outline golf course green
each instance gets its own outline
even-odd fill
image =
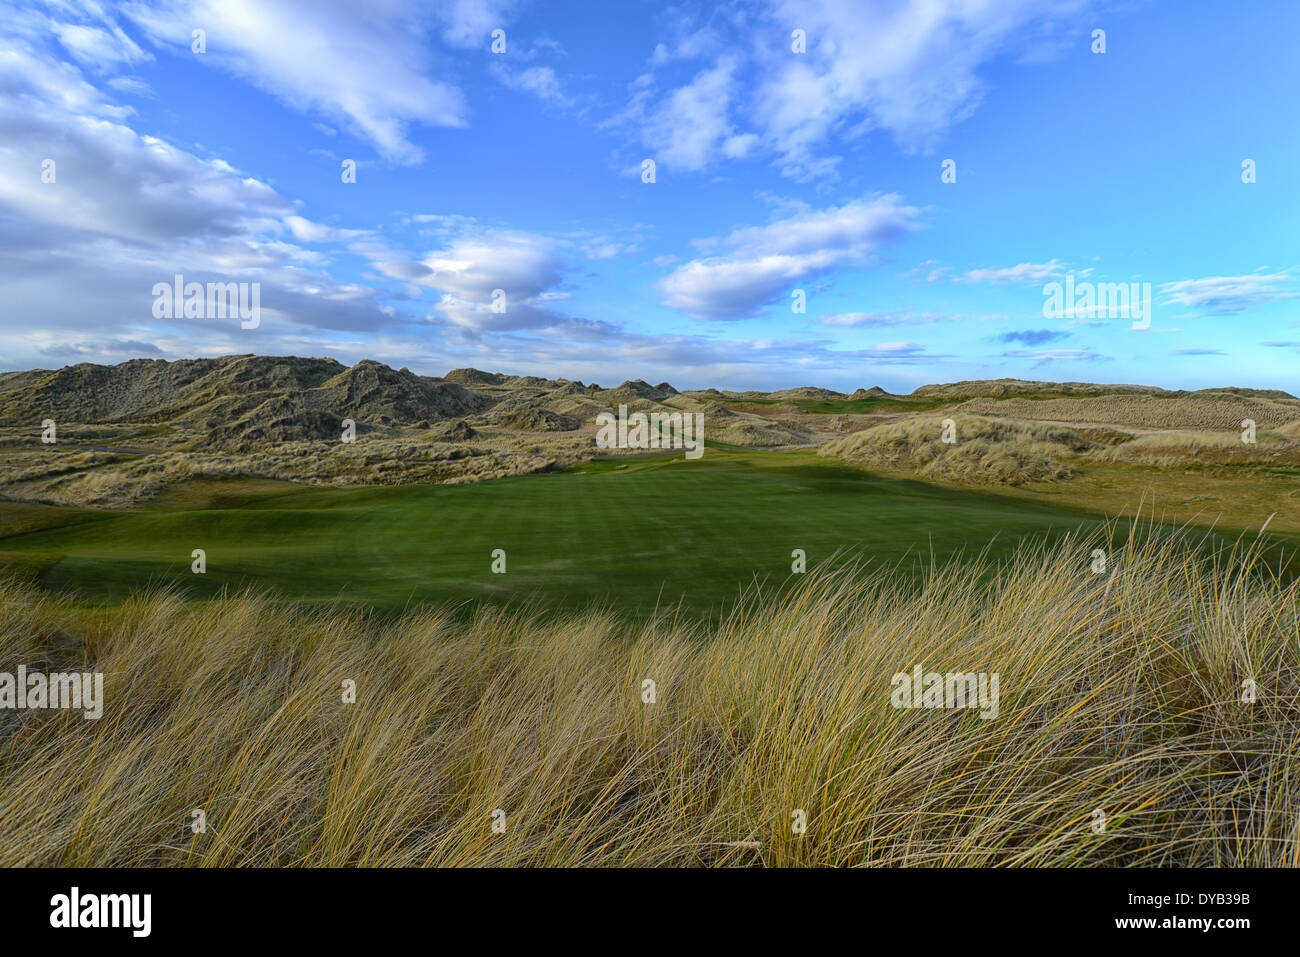
[[[394,611],[415,602],[535,601],[549,609],[569,609],[600,602],[636,616],[667,604],[701,615],[721,611],[756,578],[776,587],[790,579],[793,550],[804,550],[809,568],[833,556],[916,573],[931,562],[987,550],[997,559],[1022,541],[1101,526],[1101,517],[978,491],[957,490],[873,475],[804,452],[713,451],[698,461],[685,461],[680,454],[587,464],[572,470],[468,485],[314,488],[282,484],[209,483],[204,497],[173,495],[145,508],[122,511],[65,510],[31,527],[0,536],[0,568],[33,574],[49,589],[71,593],[90,603],[115,603],[141,588],[166,584],[195,599],[249,586],[312,603],[342,600]],[[192,572],[194,549],[205,552],[206,573]],[[492,572],[496,549],[504,550],[505,573]]]

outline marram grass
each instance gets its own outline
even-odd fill
[[[1300,858],[1300,628],[1295,584],[1279,583],[1248,546],[1211,555],[1176,535],[1139,534],[1115,546],[1102,573],[1091,570],[1096,538],[1027,546],[989,577],[974,562],[934,568],[921,591],[851,567],[817,569],[794,591],[773,599],[756,591],[724,620],[707,624],[666,613],[635,625],[604,609],[557,617],[511,610],[414,610],[395,623],[354,612],[306,611],[253,594],[190,605],[167,593],[145,594],[112,611],[89,611],[11,580],[0,597],[0,669],[95,670],[105,673],[104,715],[97,721],[69,711],[0,711],[0,865],[388,866],[631,865],[1287,866]],[[1000,713],[891,708],[891,677],[918,664],[932,671],[996,672],[1000,677]],[[342,702],[344,679],[356,682],[356,704]],[[1245,679],[1256,682],[1256,701],[1241,701]],[[207,818],[203,834],[190,829],[196,808]],[[655,682],[655,703],[643,702],[644,680]],[[504,833],[492,829],[495,810],[504,811]],[[795,811],[804,812],[806,831],[794,833]]]

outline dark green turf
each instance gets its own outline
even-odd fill
[[[255,585],[310,602],[345,598],[390,609],[416,601],[538,598],[550,607],[572,608],[604,599],[633,614],[682,600],[691,612],[717,611],[756,577],[776,583],[788,580],[793,548],[805,549],[810,567],[837,551],[881,565],[911,567],[992,546],[994,556],[1004,555],[1022,540],[1100,524],[1099,518],[975,491],[957,491],[869,475],[802,452],[711,452],[694,463],[675,455],[626,462],[598,461],[574,471],[460,486],[409,486],[354,489],[310,489],[292,486],[227,497],[200,508],[175,503],[116,513],[69,512],[63,526],[45,527],[0,538],[0,564],[33,571],[48,588],[72,591],[93,602],[115,602],[139,587],[169,582],[197,599],[227,586]],[[491,574],[491,552],[498,547],[507,552],[507,574]],[[194,548],[206,550],[207,574],[189,571]]]

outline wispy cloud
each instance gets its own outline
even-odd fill
[[[1238,314],[1254,306],[1273,302],[1300,298],[1300,291],[1285,288],[1295,280],[1288,271],[1270,273],[1257,273],[1241,276],[1194,279],[1162,284],[1159,289],[1168,301],[1198,310],[1204,314],[1222,316]]]
[[[942,280],[948,274],[948,267],[942,266],[935,260],[926,260],[909,270],[900,274],[900,278],[917,282],[933,284]]]
[[[1102,361],[1109,358],[1101,354],[1086,350],[1071,350],[1059,349],[1057,350],[1013,350],[1003,353],[1003,356],[1031,360],[1037,365],[1042,365],[1060,361],[1075,362],[1083,362]]]
[[[737,72],[742,61],[738,53],[727,53],[712,66],[699,71],[689,82],[665,94],[652,87],[645,87],[636,91],[624,112],[614,120],[614,125],[631,125],[638,130],[640,144],[654,160],[670,169],[698,171],[723,158],[740,159],[752,150],[757,140],[756,134],[739,132],[732,119],[730,106],[738,88]]]
[[[548,66],[535,66],[516,71],[501,63],[493,63],[492,73],[504,84],[514,90],[531,94],[546,103],[566,108],[574,101],[564,93],[560,80],[554,69]]]
[[[1040,283],[1063,276],[1067,265],[1055,259],[1044,263],[1022,263],[1011,267],[993,268],[979,268],[968,271],[958,280],[966,282],[996,284],[1025,283]]]
[[[1008,0],[995,4],[940,0],[924,4],[861,3],[854,0],[770,0],[752,10],[730,10],[730,32],[715,23],[693,26],[681,11],[672,11],[672,40],[655,45],[646,72],[634,86],[632,103],[622,116],[638,127],[642,141],[659,144],[665,155],[693,170],[739,156],[761,153],[795,181],[832,180],[838,177],[842,146],[876,129],[887,131],[905,151],[928,151],[950,127],[974,114],[987,90],[980,74],[989,61],[1006,52],[1043,55],[1056,46],[1046,41],[1070,26],[1092,4],[1085,0]],[[683,85],[662,87],[657,71],[684,63],[704,63]],[[805,31],[805,50],[797,54],[792,48],[791,27]],[[754,39],[751,46],[739,46],[731,39],[737,29]],[[688,120],[696,125],[689,132],[678,125]]]
[[[794,283],[809,281],[839,267],[868,265],[878,250],[920,227],[920,209],[905,204],[899,196],[892,194],[849,202],[841,206],[803,213],[762,226],[738,229],[726,237],[696,241],[703,251],[715,251],[719,254],[695,259],[679,267],[660,283],[665,305],[700,319],[738,319],[750,316],[782,294],[788,295]]]
[[[1045,329],[1039,330],[1009,331],[998,336],[993,340],[1005,343],[1018,342],[1028,346],[1037,346],[1071,337],[1070,333]]]
[[[256,3],[227,3],[216,0],[170,0],[156,5],[130,4],[121,10],[159,48],[190,56],[191,30],[204,29],[211,40],[197,61],[252,83],[295,109],[316,113],[367,140],[389,161],[418,164],[425,155],[407,136],[411,124],[461,128],[467,123],[468,107],[461,89],[437,74],[447,66],[436,59],[429,38],[441,25],[448,40],[488,42],[485,24],[502,25],[506,4],[456,2],[445,7],[440,20],[425,5],[409,0],[387,0],[367,5],[364,17],[348,6],[295,0],[266,0]]]
[[[852,312],[822,316],[819,321],[825,326],[848,328],[876,328],[897,326],[926,324],[947,320],[954,317],[938,313],[891,312]]]
[[[394,322],[382,302],[383,290],[336,279],[324,268],[327,255],[314,246],[360,239],[366,232],[328,226],[301,216],[298,204],[261,181],[217,159],[203,159],[157,137],[142,135],[125,122],[129,115],[85,83],[77,73],[41,54],[14,46],[0,52],[0,123],[7,133],[0,145],[0,216],[23,225],[20,230],[0,231],[0,280],[6,287],[6,305],[17,315],[41,315],[40,329],[18,324],[1,331],[0,353],[7,356],[92,357],[105,361],[140,355],[265,351],[268,343],[309,330],[380,330]],[[259,282],[264,323],[257,334],[242,334],[237,323],[160,319],[152,314],[153,286],[180,273],[189,281]],[[41,185],[29,157],[44,155],[51,142],[58,170],[57,181]]]

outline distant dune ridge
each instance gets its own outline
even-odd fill
[[[1294,462],[1300,437],[1300,400],[1281,390],[1233,388],[1172,391],[1153,386],[997,379],[926,385],[901,396],[872,385],[847,393],[809,385],[772,391],[686,390],[633,378],[611,388],[575,380],[457,368],[442,377],[425,376],[367,359],[348,367],[334,359],[239,355],[178,361],[138,359],[111,366],[89,364],[0,374],[0,445],[10,450],[0,465],[0,497],[60,504],[121,505],[147,498],[171,484],[195,477],[251,476],[319,484],[462,483],[560,468],[600,455],[637,452],[596,449],[596,416],[603,412],[703,412],[707,444],[745,447],[820,447],[821,454],[872,469],[908,472],[939,482],[1016,485],[1067,480],[1091,462],[1157,466],[1180,460],[1262,466]],[[956,422],[956,442],[939,435],[947,421]],[[56,442],[41,441],[47,420],[55,424]],[[1253,431],[1249,443],[1240,438],[1249,422]]]
[[[29,418],[36,412],[83,423],[164,422],[204,423],[208,428],[231,429],[242,421],[250,426],[290,418],[296,413],[317,411],[341,418],[349,415],[379,422],[458,417],[488,408],[492,401],[458,384],[399,371],[368,359],[348,368],[335,360],[237,356],[210,360],[135,360],[115,366],[76,365],[30,379],[33,373],[12,373],[0,377],[0,418],[7,422]],[[329,434],[308,436],[323,438],[335,436],[332,426]]]

